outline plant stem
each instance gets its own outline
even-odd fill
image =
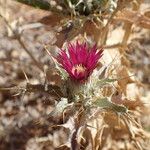
[[[25,45],[21,39],[20,35],[17,35],[10,25],[8,21],[7,21],[5,17],[0,14],[0,17],[2,17],[7,26],[8,26],[13,33],[15,37],[19,43],[26,52],[30,57],[33,61],[36,66],[43,72],[44,72],[43,65],[35,59],[35,58]]]
[[[117,12],[120,10],[119,6],[117,6],[117,7],[112,14],[108,20],[107,23],[104,27],[101,34],[100,35],[98,43],[98,46],[106,44],[107,36],[109,30],[109,26]],[[101,40],[100,38],[101,36]]]
[[[127,43],[131,33],[133,24],[131,23],[125,23],[124,26],[125,31],[122,42],[121,41],[121,45],[123,46],[123,48],[127,47]],[[137,2],[135,5],[133,2],[133,8],[131,8],[135,11],[138,11],[140,7],[140,5],[142,1],[139,1],[138,5]],[[122,49],[119,50],[122,51]]]

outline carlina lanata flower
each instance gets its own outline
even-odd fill
[[[96,67],[99,59],[102,57],[103,50],[102,49],[98,50],[95,44],[92,48],[89,48],[87,45],[87,43],[83,43],[81,44],[77,42],[74,44],[69,43],[68,46],[68,52],[64,51],[66,50],[61,50],[58,56],[57,55],[57,60],[61,65],[62,68],[66,70],[72,80],[81,82],[87,80],[88,78]]]

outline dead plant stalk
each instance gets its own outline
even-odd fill
[[[16,40],[17,40],[24,50],[30,57],[36,66],[43,72],[44,72],[43,66],[40,62],[39,63],[36,59],[28,49],[25,45],[21,38],[21,36],[15,33],[15,32],[10,25],[6,18],[1,14],[0,13],[0,17],[3,18],[4,21],[9,28],[12,32],[14,35]]]

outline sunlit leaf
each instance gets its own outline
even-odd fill
[[[50,113],[50,115],[55,116],[59,115],[59,114],[63,113],[64,109],[66,108],[68,104],[68,100],[65,98],[61,98],[61,101],[59,102],[58,103],[55,107],[53,111]]]
[[[102,99],[97,99],[93,104],[96,106],[100,107],[104,109],[110,109],[116,112],[125,113],[128,111],[126,107],[124,106],[115,104],[108,100],[108,98],[100,98]]]

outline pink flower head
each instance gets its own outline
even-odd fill
[[[79,81],[85,81],[91,74],[96,67],[99,59],[103,56],[102,55],[103,50],[97,50],[96,46],[95,44],[92,48],[88,48],[87,44],[86,43],[80,44],[77,41],[76,44],[71,44],[71,42],[68,46],[68,53],[65,52],[67,51],[61,50],[57,58],[57,60],[61,65],[62,68],[66,70],[72,80]]]

